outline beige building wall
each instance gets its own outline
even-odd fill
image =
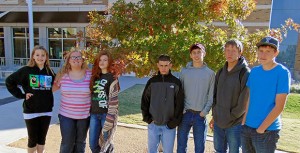
[[[260,5],[267,5],[272,4],[272,0],[256,0],[257,4]]]
[[[256,7],[256,8],[243,22],[244,26],[247,28],[250,33],[255,32],[258,30],[265,30],[269,28],[271,11],[272,4],[272,0],[257,0]]]
[[[245,28],[247,28],[250,33],[256,32],[258,30],[264,30],[269,29],[270,23],[271,10],[272,4],[272,0],[263,0],[261,1],[257,1],[256,5],[256,9],[244,20],[241,21]],[[227,25],[223,22],[213,22],[216,26],[223,27],[225,27],[226,29]]]
[[[72,3],[68,3],[64,2],[66,0],[60,0],[63,2],[61,3],[55,3],[56,6],[57,5],[65,4],[70,5],[70,4],[73,5],[80,5],[85,4],[83,5],[98,4],[107,5],[109,0],[82,0],[82,4],[81,2]],[[47,3],[46,0],[33,0],[33,5],[53,5],[54,3],[50,4],[52,3]],[[20,6],[20,4],[23,5],[27,5],[26,2],[26,0],[18,0],[17,2]],[[5,4],[8,5],[16,5],[14,4]]]
[[[270,14],[271,10],[269,9],[260,9],[253,11],[247,18],[245,21],[248,22],[269,22],[270,20]]]

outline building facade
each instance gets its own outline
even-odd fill
[[[78,46],[82,48],[85,47],[85,42],[78,42],[78,32],[82,32],[85,33],[85,28],[88,24],[88,12],[95,10],[103,14],[108,5],[108,0],[33,0],[33,10],[34,32],[34,45],[43,45],[49,52],[51,66],[55,68],[60,66],[63,57],[63,53],[73,47]],[[0,14],[1,12],[0,21],[0,67],[2,71],[10,71],[25,65],[30,57],[29,40],[28,17],[28,9],[26,0],[0,0]]]
[[[85,42],[78,42],[78,38],[77,33],[80,31],[85,32],[85,28],[88,24],[88,12],[94,10],[98,11],[100,13],[104,13],[108,5],[114,1],[104,0],[33,0],[34,36],[34,44],[44,46],[49,52],[51,65],[54,69],[59,67],[63,58],[63,53],[73,47],[77,45],[82,48],[86,47]],[[28,12],[26,0],[0,0],[0,71],[12,71],[26,64],[30,56],[29,43],[28,16]],[[250,32],[259,29],[263,30],[269,28],[270,16],[272,0],[261,0],[257,2],[257,8],[246,20],[242,22],[244,26],[248,28]],[[225,24],[216,22],[215,24],[219,26],[226,26]]]

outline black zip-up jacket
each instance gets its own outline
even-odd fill
[[[166,125],[170,128],[174,128],[180,124],[182,118],[184,105],[184,99],[182,87],[180,80],[174,76],[173,76],[170,71],[168,75],[162,75],[159,73],[155,76],[148,80],[143,93],[141,103],[141,108],[143,117],[143,121],[147,122],[149,125],[153,120],[156,125]]]
[[[6,80],[6,86],[8,90],[11,94],[17,98],[24,99],[23,106],[23,112],[28,114],[32,113],[51,112],[52,112],[53,102],[53,97],[52,86],[54,81],[54,77],[55,75],[53,71],[45,69],[44,67],[41,71],[37,66],[32,67],[26,66],[24,66],[9,76]],[[26,100],[26,93],[31,93],[34,95],[27,100]],[[18,86],[19,85],[23,88],[24,94]]]

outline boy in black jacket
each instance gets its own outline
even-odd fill
[[[170,57],[166,55],[161,55],[158,59],[157,66],[159,70],[158,74],[150,79],[147,83],[142,96],[141,105],[143,120],[148,123],[148,153],[156,153],[158,149],[158,146],[161,140],[164,152],[173,152],[174,143],[176,132],[176,126],[178,126],[181,121],[183,110],[183,92],[180,80],[171,74],[170,67],[171,69],[172,65]]]

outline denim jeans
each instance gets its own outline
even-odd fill
[[[221,128],[216,125],[218,124],[214,124],[214,135],[213,133],[214,146],[216,153],[227,153],[228,150],[227,150],[229,147],[229,153],[239,153],[239,149],[241,148],[241,125],[237,125],[229,128]]]
[[[89,118],[83,119],[75,119],[69,118],[59,114],[58,117],[59,117],[61,134],[62,138],[60,149],[60,153],[84,153],[85,151],[86,140],[88,128],[89,126]]]
[[[276,143],[278,142],[280,135],[279,137],[279,132],[280,130],[269,131],[265,131],[265,133],[261,134],[257,133],[255,128],[252,128],[246,125],[242,126],[241,134],[241,138],[242,148],[243,153],[274,153],[276,149]]]
[[[176,132],[176,128],[172,129],[170,129],[165,125],[156,125],[153,123],[152,123],[148,125],[148,153],[158,153],[158,148],[160,141],[162,142],[163,152],[166,153],[173,153],[174,144]]]
[[[91,114],[90,117],[90,123],[89,136],[89,140],[90,148],[92,152],[93,153],[98,153],[100,152],[99,139],[100,134],[104,125],[104,124],[106,117],[107,114],[105,113],[103,114]]]
[[[195,148],[195,153],[203,153],[205,149],[205,144],[207,132],[207,122],[205,117],[201,117],[199,113],[185,112],[187,113],[184,113],[182,121],[178,128],[177,137],[177,153],[186,153],[187,151],[187,143],[189,135],[189,130],[190,132],[191,127],[193,127],[193,132]]]

